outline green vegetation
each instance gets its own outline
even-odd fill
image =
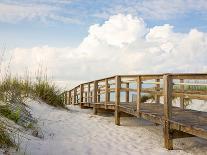
[[[8,131],[6,127],[2,125],[4,124],[0,121],[0,148],[4,148],[16,146],[15,145],[14,141],[11,137],[11,136]]]
[[[24,104],[24,100],[29,97],[35,99],[40,99],[46,103],[50,105],[62,107],[64,107],[63,100],[61,96],[61,90],[56,87],[54,83],[47,81],[46,79],[36,78],[36,80],[32,82],[31,80],[18,78],[14,77],[13,79],[11,76],[9,76],[1,81],[0,82],[0,101],[2,101],[6,103],[19,103]]]
[[[12,131],[12,127],[8,127],[3,120],[4,120],[4,117],[9,119],[18,124],[28,129],[33,129],[34,127],[34,120],[29,112],[27,108],[26,101],[28,98],[36,100],[41,100],[46,103],[53,106],[60,107],[64,107],[63,100],[61,96],[61,90],[56,87],[54,83],[48,81],[47,78],[41,78],[39,77],[34,80],[31,80],[31,78],[21,78],[9,76],[6,76],[1,79],[0,80],[0,148],[5,147],[10,147],[15,146],[15,143],[12,137],[12,135],[10,131]]]
[[[3,105],[5,106],[0,106],[0,114],[5,117],[10,118],[8,119],[12,120],[17,123],[20,118],[20,110],[19,109],[16,111],[12,111],[9,107],[8,105]]]
[[[55,106],[63,107],[65,106],[63,102],[63,100],[61,96],[61,92],[60,89],[57,88],[54,83],[49,83],[49,82],[44,80],[38,79],[35,83],[31,85],[32,91],[33,93],[31,94],[35,97],[37,97],[42,100],[46,103],[50,105]]]

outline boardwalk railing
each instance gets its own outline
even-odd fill
[[[155,74],[151,75],[118,75],[84,83],[83,83],[72,89],[63,93],[65,104],[79,104],[82,108],[87,107],[92,108],[95,115],[99,109],[114,110],[115,118],[115,124],[120,126],[120,114],[125,113],[151,121],[157,124],[163,125],[164,137],[164,144],[167,149],[173,149],[173,139],[194,136],[202,137],[207,139],[207,113],[205,112],[197,111],[185,108],[186,101],[193,100],[191,101],[200,100],[207,100],[207,74]],[[151,95],[153,99],[145,101],[143,101],[143,98],[146,94]],[[179,106],[172,105],[174,97],[179,99]]]

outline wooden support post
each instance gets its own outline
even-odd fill
[[[94,81],[94,85],[93,96],[93,103],[97,103],[97,96],[98,82],[96,81]]]
[[[110,102],[110,94],[111,94],[109,90],[110,88],[110,84],[108,82],[108,102]]]
[[[68,94],[68,102],[70,106],[71,103],[71,91],[69,91]]]
[[[100,93],[100,89],[98,89],[97,102],[100,103],[100,96],[101,98]]]
[[[165,148],[169,150],[172,150],[173,148],[173,136],[171,131],[169,119],[170,120],[172,116],[172,94],[173,88],[172,79],[171,75],[167,74],[169,75],[165,75],[163,76],[164,84],[164,120],[165,118],[164,126],[163,131],[164,129],[164,140]]]
[[[142,83],[141,78],[139,75],[137,78],[137,97],[136,101],[137,109],[137,116],[140,117],[140,113],[141,103],[141,93]]]
[[[105,79],[105,109],[107,109],[107,103],[109,102],[108,91],[108,79]]]
[[[73,95],[74,100],[74,104],[78,103],[77,102],[76,99],[77,91],[76,93],[76,88],[74,88],[74,97]]]
[[[90,103],[93,103],[93,98],[92,95],[93,97],[93,92],[91,90],[90,95]]]
[[[86,102],[90,103],[90,83],[88,83],[88,89],[87,94],[88,96],[87,97],[88,101]]]
[[[182,95],[180,98],[180,108],[182,109],[186,108],[184,106],[184,95]],[[182,93],[184,93],[184,85],[180,85],[180,89]],[[180,83],[184,83],[184,80],[182,79],[180,79]]]
[[[93,107],[93,114],[96,115],[97,113],[96,105],[95,105],[97,102],[97,96],[98,82],[96,81],[94,81],[94,85],[93,96],[93,104],[94,102]]]
[[[80,107],[83,108],[83,99],[84,85],[82,83],[80,86]]]
[[[115,79],[115,123],[116,125],[120,125],[120,113],[119,109],[120,101],[120,96],[121,82],[121,77],[120,76],[116,76]]]
[[[126,92],[125,98],[125,102],[129,103],[129,90],[126,90],[125,94]],[[129,87],[129,83],[126,83],[126,88],[128,89]]]
[[[85,95],[84,102],[87,103],[87,92],[83,93],[85,94],[84,97]]]
[[[156,94],[155,97],[155,103],[159,104],[160,102],[160,96]],[[160,84],[156,84],[156,92],[160,91]],[[160,82],[160,79],[156,79],[155,83],[156,82]]]

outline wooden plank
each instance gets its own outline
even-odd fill
[[[125,91],[125,102],[129,102],[129,91]],[[126,88],[129,89],[129,83],[126,83]]]
[[[94,85],[93,94],[93,103],[97,103],[97,96],[98,82],[96,81],[94,81]]]
[[[107,109],[107,103],[109,102],[108,89],[108,79],[105,79],[105,109]]]
[[[155,87],[156,91],[156,92],[159,91],[160,91],[160,79],[156,79],[156,89]],[[160,103],[160,96],[157,94],[155,96],[155,103]]]
[[[173,148],[173,142],[172,135],[170,127],[170,123],[169,121],[172,117],[172,79],[171,75],[164,75],[163,79],[164,81],[164,120],[165,118],[164,123],[164,140],[165,148],[169,150],[172,150]]]
[[[76,104],[77,103],[76,98],[76,89],[75,87],[73,91],[74,91],[73,102],[73,104]]]
[[[179,83],[172,83],[175,85],[182,85],[185,86],[183,85],[190,86],[207,86],[207,84],[205,83],[187,83],[181,82]],[[183,80],[183,79],[182,78],[182,80]]]
[[[127,88],[121,88],[120,91],[127,92],[137,92],[137,89]]]
[[[98,87],[98,81],[94,81],[94,85],[93,94],[93,102],[94,104],[97,103],[97,95],[98,91],[97,93]],[[95,106],[93,106],[93,114],[97,115],[95,114],[97,114],[97,110]]]
[[[119,109],[120,99],[120,95],[121,81],[121,77],[120,76],[116,76],[115,80],[116,84],[115,89],[115,123],[116,125],[120,125],[120,113]]]
[[[71,91],[69,91],[68,96],[68,103],[70,106],[71,102]]]
[[[90,103],[90,83],[88,83],[87,95],[88,99],[87,97],[87,102]]]
[[[194,135],[186,133],[181,131],[175,130],[171,130],[173,139],[181,138],[192,137],[196,137]]]
[[[82,83],[80,86],[80,103],[83,103],[83,97],[84,87]]]
[[[200,79],[206,80],[207,78],[207,74],[205,73],[181,73],[177,74],[172,74],[172,78],[175,79],[189,79],[187,80],[194,79],[198,79],[202,80]]]
[[[108,91],[113,92],[115,92],[115,88],[109,88]]]
[[[142,83],[141,78],[139,75],[137,78],[137,97],[136,101],[137,109],[137,116],[140,117],[140,113],[141,103],[141,95]]]
[[[184,109],[184,96],[181,96],[180,99],[180,108],[183,109]],[[184,92],[184,85],[180,85],[180,89],[183,94]],[[184,83],[184,79],[180,79],[180,83]]]
[[[87,96],[87,92],[84,92],[84,102],[87,103],[89,103],[87,101],[88,97]]]

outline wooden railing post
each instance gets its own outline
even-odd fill
[[[126,92],[125,98],[125,102],[128,103],[129,103],[129,90],[126,90],[125,94]],[[126,88],[129,89],[129,83],[126,83]]]
[[[121,77],[120,76],[116,76],[115,79],[115,123],[116,125],[120,125],[120,113],[119,109],[120,101],[120,96],[121,82]]]
[[[182,94],[182,96],[180,98],[180,108],[182,109],[186,108],[184,106],[184,95]],[[180,85],[180,88],[181,92],[184,93],[184,85]],[[182,79],[180,79],[180,83],[184,83],[184,80]]]
[[[109,96],[108,89],[108,79],[105,79],[105,109],[107,109],[107,104],[109,101],[109,97],[108,94]]]
[[[141,103],[141,93],[142,83],[141,78],[139,75],[137,78],[137,97],[136,101],[137,109],[137,116],[140,117],[140,113]]]
[[[158,82],[156,85],[156,93],[158,93],[159,90],[160,92],[160,84],[158,84],[160,81],[160,79],[156,79],[156,82]],[[155,96],[155,103],[159,104],[160,102],[160,96],[157,94]]]
[[[77,102],[76,99],[77,91],[76,93],[76,88],[74,88],[74,97],[73,95],[74,100],[74,104],[78,103]]]
[[[94,81],[94,85],[93,96],[93,104],[94,102],[93,107],[93,114],[97,114],[96,104],[97,102],[97,96],[98,82],[96,81]]]
[[[71,102],[71,91],[69,91],[68,94],[68,103],[70,106]]]
[[[165,148],[169,149],[167,150],[172,150],[173,148],[173,140],[172,133],[170,127],[170,123],[169,121],[172,117],[172,93],[173,89],[172,76],[168,74],[167,74],[163,76],[164,84],[164,120],[165,118],[164,127],[164,140]]]
[[[98,88],[97,91],[98,93],[97,98],[97,102],[100,103],[100,96],[101,98],[100,93],[100,88]],[[97,84],[98,86],[98,81]]]
[[[80,105],[82,109],[83,105],[82,107],[83,104],[83,97],[84,87],[82,83],[80,86]]]
[[[87,94],[88,96],[87,97],[88,101],[86,102],[90,103],[90,83],[88,83],[88,89]]]

